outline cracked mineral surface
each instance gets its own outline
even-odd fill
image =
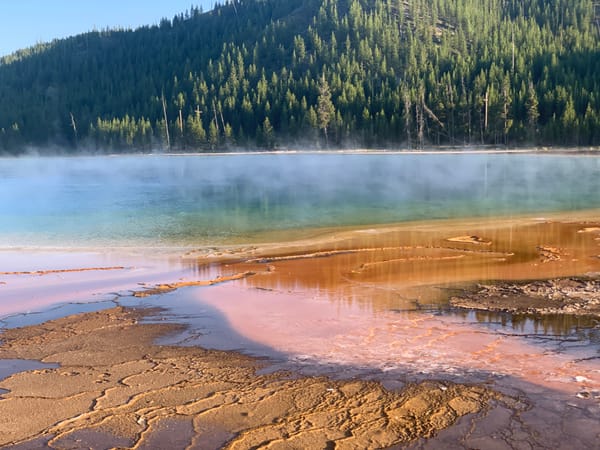
[[[359,229],[327,229],[269,243],[188,250],[177,258],[167,259],[69,254],[49,262],[45,253],[10,266],[9,256],[0,266],[0,294],[12,301],[0,304],[3,327],[0,357],[10,369],[0,383],[0,444],[8,448],[393,448],[594,448],[600,438],[596,423],[600,413],[600,342],[594,305],[600,268],[600,228],[596,211],[582,217],[483,219],[407,224]],[[553,309],[552,317],[531,319],[489,308],[484,301],[486,295],[503,300],[520,298],[527,309],[537,302],[562,301],[570,309]],[[448,298],[470,292],[467,308],[449,308]]]
[[[155,338],[174,329],[178,325],[138,324],[139,320],[151,311],[119,308],[64,318],[31,327],[5,331],[0,357],[36,359],[59,364],[60,368],[47,368],[16,374],[1,383],[7,391],[0,402],[0,445],[33,445],[42,438],[50,448],[72,448],[83,442],[85,446],[152,448],[253,448],[264,446],[272,448],[322,448],[332,444],[341,448],[379,448],[432,435],[466,415],[475,415],[488,408],[492,399],[505,403],[513,400],[480,386],[434,381],[410,384],[398,391],[385,390],[379,382],[299,376],[286,372],[257,375],[261,363],[237,353],[204,350],[199,348],[159,346],[152,343]]]

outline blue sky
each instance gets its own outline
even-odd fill
[[[118,27],[133,28],[143,25],[157,24],[164,17],[171,19],[175,15],[189,9],[191,5],[200,6],[206,11],[211,9],[216,0],[0,0],[0,56],[4,56],[16,50],[34,45],[38,42],[45,42],[97,29]]]

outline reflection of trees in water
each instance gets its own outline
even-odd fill
[[[467,312],[464,316],[466,318],[469,314],[473,314],[475,318],[479,323],[491,324],[497,324],[503,327],[510,328],[526,335],[556,336],[567,337],[577,340],[587,340],[600,343],[600,337],[599,320],[590,316],[580,316],[564,314],[547,314],[541,315],[519,314],[513,314],[504,312],[484,311],[476,311],[472,313]]]

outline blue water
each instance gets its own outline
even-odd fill
[[[245,240],[262,231],[313,227],[387,223],[419,219],[506,215],[530,212],[565,211],[600,207],[600,157],[569,155],[493,154],[338,154],[293,153],[190,156],[128,156],[0,159],[0,248],[48,246],[84,246],[121,245],[180,246],[217,244]]]

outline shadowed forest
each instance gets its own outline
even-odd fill
[[[0,60],[0,154],[19,154],[31,149],[104,152],[164,151],[208,151],[232,148],[353,147],[388,147],[419,148],[432,145],[546,145],[583,146],[600,145],[600,2],[587,0],[309,0],[232,0],[206,13],[196,7],[158,25],[136,29],[95,31],[18,51]]]

